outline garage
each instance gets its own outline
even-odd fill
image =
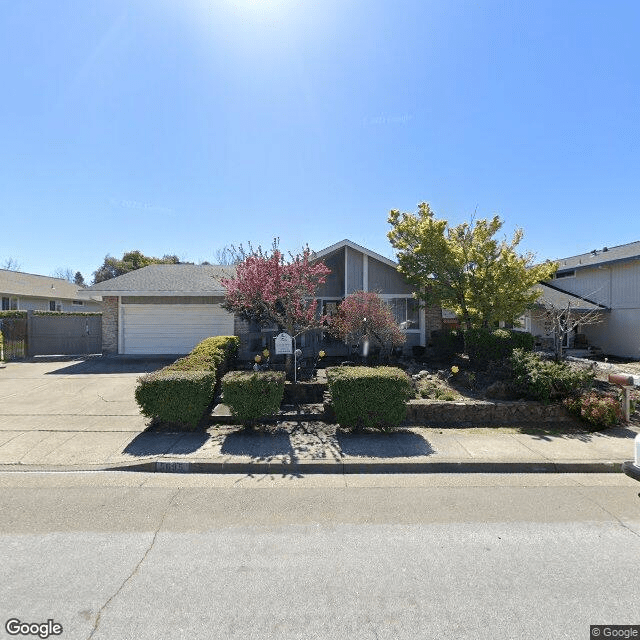
[[[208,337],[219,335],[234,335],[234,316],[223,309],[219,304],[186,304],[121,304],[121,353],[136,355],[159,354],[185,354],[191,351],[196,344]]]

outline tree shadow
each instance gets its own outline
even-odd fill
[[[206,443],[210,435],[206,432],[161,433],[155,432],[143,432],[136,436],[124,449],[123,453],[136,457],[142,457],[164,455],[183,455],[193,453],[197,451]]]
[[[248,456],[257,461],[266,461],[276,457],[287,456],[292,460],[296,457],[287,430],[280,428],[264,428],[258,431],[243,429],[229,434],[225,437],[221,449],[222,454],[237,456]]]
[[[399,429],[389,433],[384,433],[368,431],[360,431],[338,432],[337,437],[338,444],[343,456],[379,458],[414,457],[433,455],[435,451],[429,442],[420,435],[408,430]]]
[[[590,442],[598,438],[602,437],[633,440],[638,432],[626,426],[611,427],[603,430],[585,431],[584,425],[580,426],[569,423],[568,427],[556,426],[545,427],[531,426],[523,426],[518,428],[518,432],[523,434],[532,436],[535,440],[550,441],[554,439],[563,439],[584,442]]]

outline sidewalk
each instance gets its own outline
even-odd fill
[[[101,427],[99,417],[84,416],[74,424],[63,425],[53,417],[49,424],[43,420],[27,429],[20,427],[20,420],[0,425],[0,470],[26,471],[31,470],[135,470],[188,473],[233,473],[295,475],[314,473],[428,473],[432,472],[479,473],[493,472],[536,473],[546,472],[583,473],[620,472],[622,463],[633,457],[633,441],[638,427],[620,427],[599,433],[559,434],[517,433],[485,428],[453,429],[417,427],[405,427],[391,433],[351,433],[321,422],[283,422],[250,433],[235,425],[212,426],[205,432],[174,433],[145,431],[139,420],[121,420]]]

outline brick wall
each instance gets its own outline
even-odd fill
[[[432,307],[427,307],[424,309],[425,317],[425,338],[428,343],[429,338],[432,331],[442,329],[443,324],[442,321],[442,309],[437,306]]]
[[[118,354],[118,297],[112,296],[104,296],[102,302],[102,350],[103,354]]]

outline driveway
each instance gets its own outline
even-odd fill
[[[0,369],[0,464],[27,464],[46,460],[52,464],[64,463],[73,451],[83,451],[83,457],[91,457],[91,446],[122,448],[146,427],[147,421],[140,413],[134,397],[136,381],[141,374],[158,369],[174,359],[144,359],[113,357],[92,357],[84,359],[36,359],[24,362],[10,362]]]

